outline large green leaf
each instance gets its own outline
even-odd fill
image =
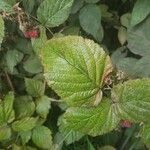
[[[141,133],[142,139],[148,148],[150,149],[150,124],[148,124],[144,125],[144,127],[142,128],[142,132]]]
[[[90,40],[84,39],[82,37],[74,36],[68,36],[61,38],[56,38],[49,41],[43,49],[41,56],[43,62],[44,68],[44,74],[46,79],[48,83],[59,95],[64,100],[70,105],[80,106],[85,103],[89,103],[93,105],[96,100],[96,97],[98,97],[101,86],[102,87],[104,75],[105,76],[111,68],[110,58],[99,45]]]
[[[35,105],[32,99],[32,97],[28,96],[20,96],[16,98],[14,103],[15,115],[18,120],[18,118],[20,119],[25,117],[29,117],[32,116],[33,112],[34,114],[35,109]]]
[[[28,131],[32,129],[36,126],[37,118],[32,118],[34,117],[29,118],[31,117],[27,117],[25,118],[24,118],[20,120],[16,121],[12,124],[12,128],[13,130],[18,132],[23,131]]]
[[[112,99],[114,102],[114,106],[116,111],[119,115],[122,118],[120,119],[130,120],[134,122],[149,121],[150,111],[150,79],[139,79],[135,80],[130,80],[121,84],[114,86],[113,90],[112,91]]]
[[[43,126],[39,126],[37,127],[33,130],[32,136],[32,140],[34,144],[40,148],[44,149],[48,149],[51,150],[52,148],[52,140],[50,128],[49,130],[47,127]]]
[[[11,129],[7,126],[1,126],[0,129],[0,141],[9,139],[11,136]]]
[[[44,0],[39,7],[37,12],[38,20],[43,24],[46,26],[50,27],[54,27],[59,25],[66,21],[68,17],[71,10],[72,4],[73,4],[73,0]]]
[[[4,22],[2,16],[0,14],[0,46],[1,48],[1,44],[3,40],[4,36]]]
[[[94,136],[101,135],[113,130],[114,129],[115,129],[117,125],[119,120],[115,113],[114,114],[114,109],[113,105],[111,105],[110,101],[106,99],[104,99],[99,106],[95,107],[88,108],[84,107],[75,107],[69,108],[66,112],[63,117],[64,121],[65,122],[68,129],[71,129],[77,131]]]
[[[0,102],[0,125],[5,123],[9,123],[13,121],[15,117],[14,111],[13,108],[14,96],[13,92],[8,93],[5,97],[4,100]]]
[[[143,21],[148,15],[149,13],[150,15],[150,0],[137,0],[137,2],[136,2],[134,7],[133,10],[132,14],[131,25],[133,26]]]
[[[58,121],[59,131],[62,137],[61,140],[62,141],[64,142],[64,140],[67,145],[74,143],[76,141],[80,140],[84,135],[84,134],[73,130],[69,128],[68,127],[66,123],[66,120],[61,116]],[[62,143],[58,143],[58,147],[59,145],[60,144]]]
[[[93,4],[89,4],[85,6],[81,9],[79,17],[80,22],[81,26],[83,29],[84,30],[89,34],[91,34],[96,40],[101,41],[103,37],[103,31],[101,23],[101,14],[100,10],[98,6]]]

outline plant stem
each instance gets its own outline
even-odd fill
[[[9,86],[12,91],[15,92],[15,89],[10,78],[9,74],[5,71],[4,70],[6,78]]]

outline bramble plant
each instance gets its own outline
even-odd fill
[[[150,124],[149,120],[150,114],[150,61],[150,0],[47,0],[0,0],[0,101],[0,149],[13,150],[85,150],[123,150],[127,149],[132,150],[145,150],[150,149]]]

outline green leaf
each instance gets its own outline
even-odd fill
[[[75,0],[72,7],[71,13],[73,14],[77,13],[80,9],[80,7],[81,9],[84,4],[84,0]]]
[[[25,118],[24,118],[20,120],[16,121],[12,124],[12,128],[13,130],[18,132],[23,131],[28,131],[32,129],[36,126],[37,118],[32,118],[34,117],[29,118],[31,117],[27,117]]]
[[[43,49],[41,56],[44,67],[44,75],[48,83],[48,85],[52,87],[58,94],[64,100],[70,105],[76,106],[80,106],[84,104],[91,104],[93,105],[96,100],[97,95],[99,91],[102,86],[104,77],[111,69],[111,65],[109,56],[107,55],[101,47],[90,40],[84,39],[82,37],[74,36],[68,36],[66,37],[53,39],[48,42]]]
[[[101,0],[85,0],[85,2],[90,3],[96,3]]]
[[[71,10],[72,4],[73,4],[73,0],[44,0],[39,7],[37,13],[38,19],[40,22],[46,26],[51,27],[55,27],[61,24],[66,21],[68,17]]]
[[[6,54],[5,58],[6,56],[6,61],[8,69],[9,69],[10,73],[13,73],[15,65],[16,66],[20,61],[21,63],[21,61],[23,58],[23,53],[20,52],[16,50],[10,50],[9,51],[8,50]]]
[[[120,21],[122,25],[123,26],[127,28],[130,26],[131,16],[131,14],[130,13],[126,13],[122,15],[120,19]]]
[[[0,0],[0,12],[6,12],[11,13],[12,12],[12,8],[11,5],[4,0]]]
[[[128,31],[128,47],[133,53],[138,55],[145,56],[150,55],[150,41],[149,43],[150,39],[150,31],[149,29],[150,25],[150,16],[140,24],[139,25],[134,27],[129,30]]]
[[[107,146],[100,147],[99,150],[115,150],[117,149],[111,146],[107,145]]]
[[[127,120],[135,122],[149,121],[150,111],[149,112],[150,108],[150,80],[148,79],[139,79],[135,80],[130,80],[121,84],[119,84],[113,87],[112,92],[112,100],[113,100],[115,104],[114,106],[116,111],[121,119]]]
[[[13,92],[9,92],[5,97],[3,101],[1,101],[0,106],[0,125],[6,123],[10,123],[14,120],[15,116],[13,108],[14,96]]]
[[[124,45],[127,39],[127,29],[126,28],[121,26],[119,29],[118,34],[118,38],[121,45]]]
[[[144,20],[150,13],[150,1],[148,0],[137,0],[137,2],[136,2],[134,7],[133,10],[132,14],[131,25],[134,26],[138,24]]]
[[[0,141],[6,140],[10,138],[11,136],[11,129],[7,126],[1,126],[0,129]]]
[[[26,117],[28,117],[32,116],[33,112],[34,114],[35,109],[35,105],[32,99],[32,97],[28,96],[22,96],[18,97],[15,99],[14,106],[16,118],[19,119]]]
[[[31,138],[31,131],[23,131],[19,133],[23,146],[24,145],[27,143],[28,143],[28,142]]]
[[[61,142],[63,138],[65,142],[67,145],[74,143],[75,141],[79,141],[84,135],[84,134],[73,130],[69,128],[68,127],[66,124],[66,123],[65,119],[61,118],[63,117],[61,116],[58,121],[59,131],[62,137],[61,140]]]
[[[43,69],[40,61],[38,57],[36,56],[31,56],[27,59],[28,60],[24,62],[23,67],[27,72],[34,74],[41,73]]]
[[[101,22],[101,14],[100,10],[98,6],[93,4],[89,4],[85,6],[80,10],[79,18],[81,27],[89,34],[90,34],[97,40],[100,38],[96,38],[101,35],[102,38],[103,36],[103,32]]]
[[[33,131],[32,136],[32,140],[34,144],[40,148],[44,149],[48,149],[51,148],[52,150],[52,140],[51,133],[50,129],[44,126],[40,126],[36,127]]]
[[[33,79],[25,78],[25,84],[27,93],[33,97],[39,97],[44,95],[45,89],[45,84],[41,81]]]
[[[46,32],[45,28],[41,27],[40,28],[40,37],[38,38],[33,38],[31,39],[32,45],[34,49],[34,51],[37,53],[35,54],[39,54],[39,53],[47,40]]]
[[[1,15],[0,16],[0,46],[1,48],[1,44],[3,40],[4,36],[4,21]]]
[[[36,100],[36,111],[39,116],[40,114],[40,117],[45,118],[46,118],[49,112],[49,110],[51,107],[51,103],[50,98],[46,96],[42,96],[42,97]]]
[[[90,135],[95,136],[104,134],[115,129],[119,121],[118,117],[115,114],[113,105],[111,105],[109,100],[105,99],[104,99],[99,106],[95,107],[88,108],[84,107],[75,107],[69,108],[66,112],[63,117],[67,127],[70,129],[84,133]]]
[[[145,124],[147,125],[144,125],[144,128],[143,126],[141,134],[143,142],[146,144],[147,148],[149,148],[150,150],[150,141],[149,143],[150,139],[150,125],[149,124]]]

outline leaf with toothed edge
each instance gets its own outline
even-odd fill
[[[105,52],[99,45],[95,43],[91,40],[85,39],[81,37],[75,36],[65,36],[67,37],[53,39],[47,42],[41,53],[41,57],[44,67],[44,74],[45,78],[48,83],[48,85],[52,87],[62,99],[66,101],[68,105],[75,106],[80,106],[86,104],[91,104],[93,105],[96,100],[97,94],[99,94],[102,86],[104,77],[108,72],[112,70],[112,67],[109,56]]]

